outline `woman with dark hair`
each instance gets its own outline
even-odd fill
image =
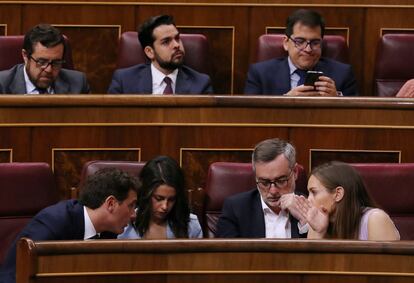
[[[307,219],[309,226],[308,238],[319,239],[323,238],[344,239],[375,240],[399,240],[400,236],[398,231],[387,213],[377,207],[369,195],[366,189],[362,179],[353,167],[345,163],[339,162],[329,162],[315,168],[312,172],[308,182],[309,199],[302,197],[298,197],[298,206],[303,216]]]
[[[159,156],[146,163],[140,174],[140,178],[142,185],[138,191],[137,200],[137,213],[135,222],[131,224],[125,229],[124,233],[118,236],[119,239],[156,239],[179,238],[202,238],[202,231],[196,215],[190,213],[187,197],[187,193],[185,189],[184,175],[181,168],[175,160],[166,156]]]

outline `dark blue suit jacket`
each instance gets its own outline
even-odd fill
[[[140,64],[127,68],[119,69],[114,72],[111,84],[108,90],[108,93],[113,94],[152,94],[152,83],[151,64]],[[177,94],[212,94],[213,90],[211,85],[209,76],[198,72],[186,66],[182,66],[178,71],[175,92]]]
[[[83,240],[85,228],[84,219],[84,213],[83,206],[76,200],[65,200],[41,210],[25,227],[17,237],[7,254],[0,276],[0,283],[15,283],[16,255],[16,246],[19,239],[23,237],[29,238],[35,241],[46,240]],[[115,235],[111,235],[107,238],[115,238]]]
[[[225,200],[222,211],[222,215],[220,217],[217,224],[217,232],[216,237],[225,238],[265,238],[265,226],[264,215],[261,203],[259,190],[254,189],[247,192],[240,193],[230,197]],[[299,234],[298,227],[298,222],[294,217],[290,216],[291,228],[291,234],[292,238],[306,237],[306,234]]]
[[[283,58],[273,59],[250,65],[244,92],[248,94],[281,95],[285,94],[291,90],[290,80],[290,71],[287,57]],[[357,85],[351,66],[340,62],[322,57],[314,68],[314,70],[323,72],[325,76],[327,76],[334,80],[336,85],[337,91],[341,91],[344,96],[357,96]]]

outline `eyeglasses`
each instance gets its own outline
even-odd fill
[[[29,59],[33,60],[39,68],[44,69],[45,69],[50,65],[51,65],[53,69],[58,69],[62,68],[62,67],[65,62],[65,60],[48,60],[40,58],[41,59],[36,59],[29,55]]]
[[[281,177],[272,181],[273,180],[263,179],[259,179],[261,180],[256,179],[256,185],[265,190],[269,190],[270,189],[272,184],[277,188],[281,189],[286,187],[292,175],[293,171],[293,168],[287,176],[285,176]]]
[[[307,48],[308,44],[310,46],[311,50],[320,49],[322,44],[322,40],[321,39],[317,39],[307,40],[301,37],[293,38],[290,36],[287,37],[293,42],[295,47],[301,51]]]

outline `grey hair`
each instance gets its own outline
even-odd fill
[[[296,163],[296,151],[293,145],[286,141],[278,138],[272,139],[267,139],[261,142],[256,145],[252,154],[252,164],[254,172],[255,170],[255,163],[262,162],[266,163],[271,161],[281,154],[283,154],[289,163],[289,167],[293,169]]]

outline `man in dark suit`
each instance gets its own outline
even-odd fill
[[[296,11],[287,18],[286,33],[283,45],[288,54],[288,58],[279,58],[257,63],[250,66],[245,87],[245,94],[285,95],[294,96],[353,96],[357,95],[357,88],[356,81],[351,66],[337,61],[325,58],[321,58],[322,39],[324,34],[325,26],[323,18],[315,11],[301,9]],[[324,72],[313,85],[303,85],[308,71],[319,71]]]
[[[150,64],[142,64],[122,69],[115,70],[108,93],[117,94],[125,93],[126,94],[212,94],[213,90],[211,85],[209,76],[198,72],[184,65],[183,64],[185,53],[184,47],[179,32],[176,27],[172,17],[167,15],[159,15],[161,16],[152,17],[140,26],[138,33],[138,38],[146,56],[151,62]]]
[[[26,226],[18,236],[14,242],[7,255],[0,276],[0,282],[5,283],[15,283],[16,257],[16,249],[17,241],[24,236],[36,241],[47,240],[81,240],[101,238],[116,238],[116,235],[122,233],[124,229],[135,217],[135,211],[139,181],[135,178],[117,169],[111,168],[106,168],[97,172],[89,178],[81,191],[79,200],[66,200],[46,208],[39,212]]]
[[[46,24],[41,24],[34,27],[25,34],[22,55],[25,63],[16,65],[10,69],[0,72],[0,93],[5,94],[78,94],[90,92],[85,74],[74,70],[62,69],[64,63],[65,43],[63,35],[55,28]]]
[[[291,144],[279,139],[270,139],[260,142],[255,148],[252,157],[253,168],[255,172],[257,187],[250,191],[241,193],[230,197],[225,200],[220,218],[217,225],[217,237],[232,238],[242,237],[243,238],[291,238],[306,237],[307,227],[305,219],[300,214],[296,205],[298,196],[294,194],[295,188],[295,184],[298,174],[295,149]]]

